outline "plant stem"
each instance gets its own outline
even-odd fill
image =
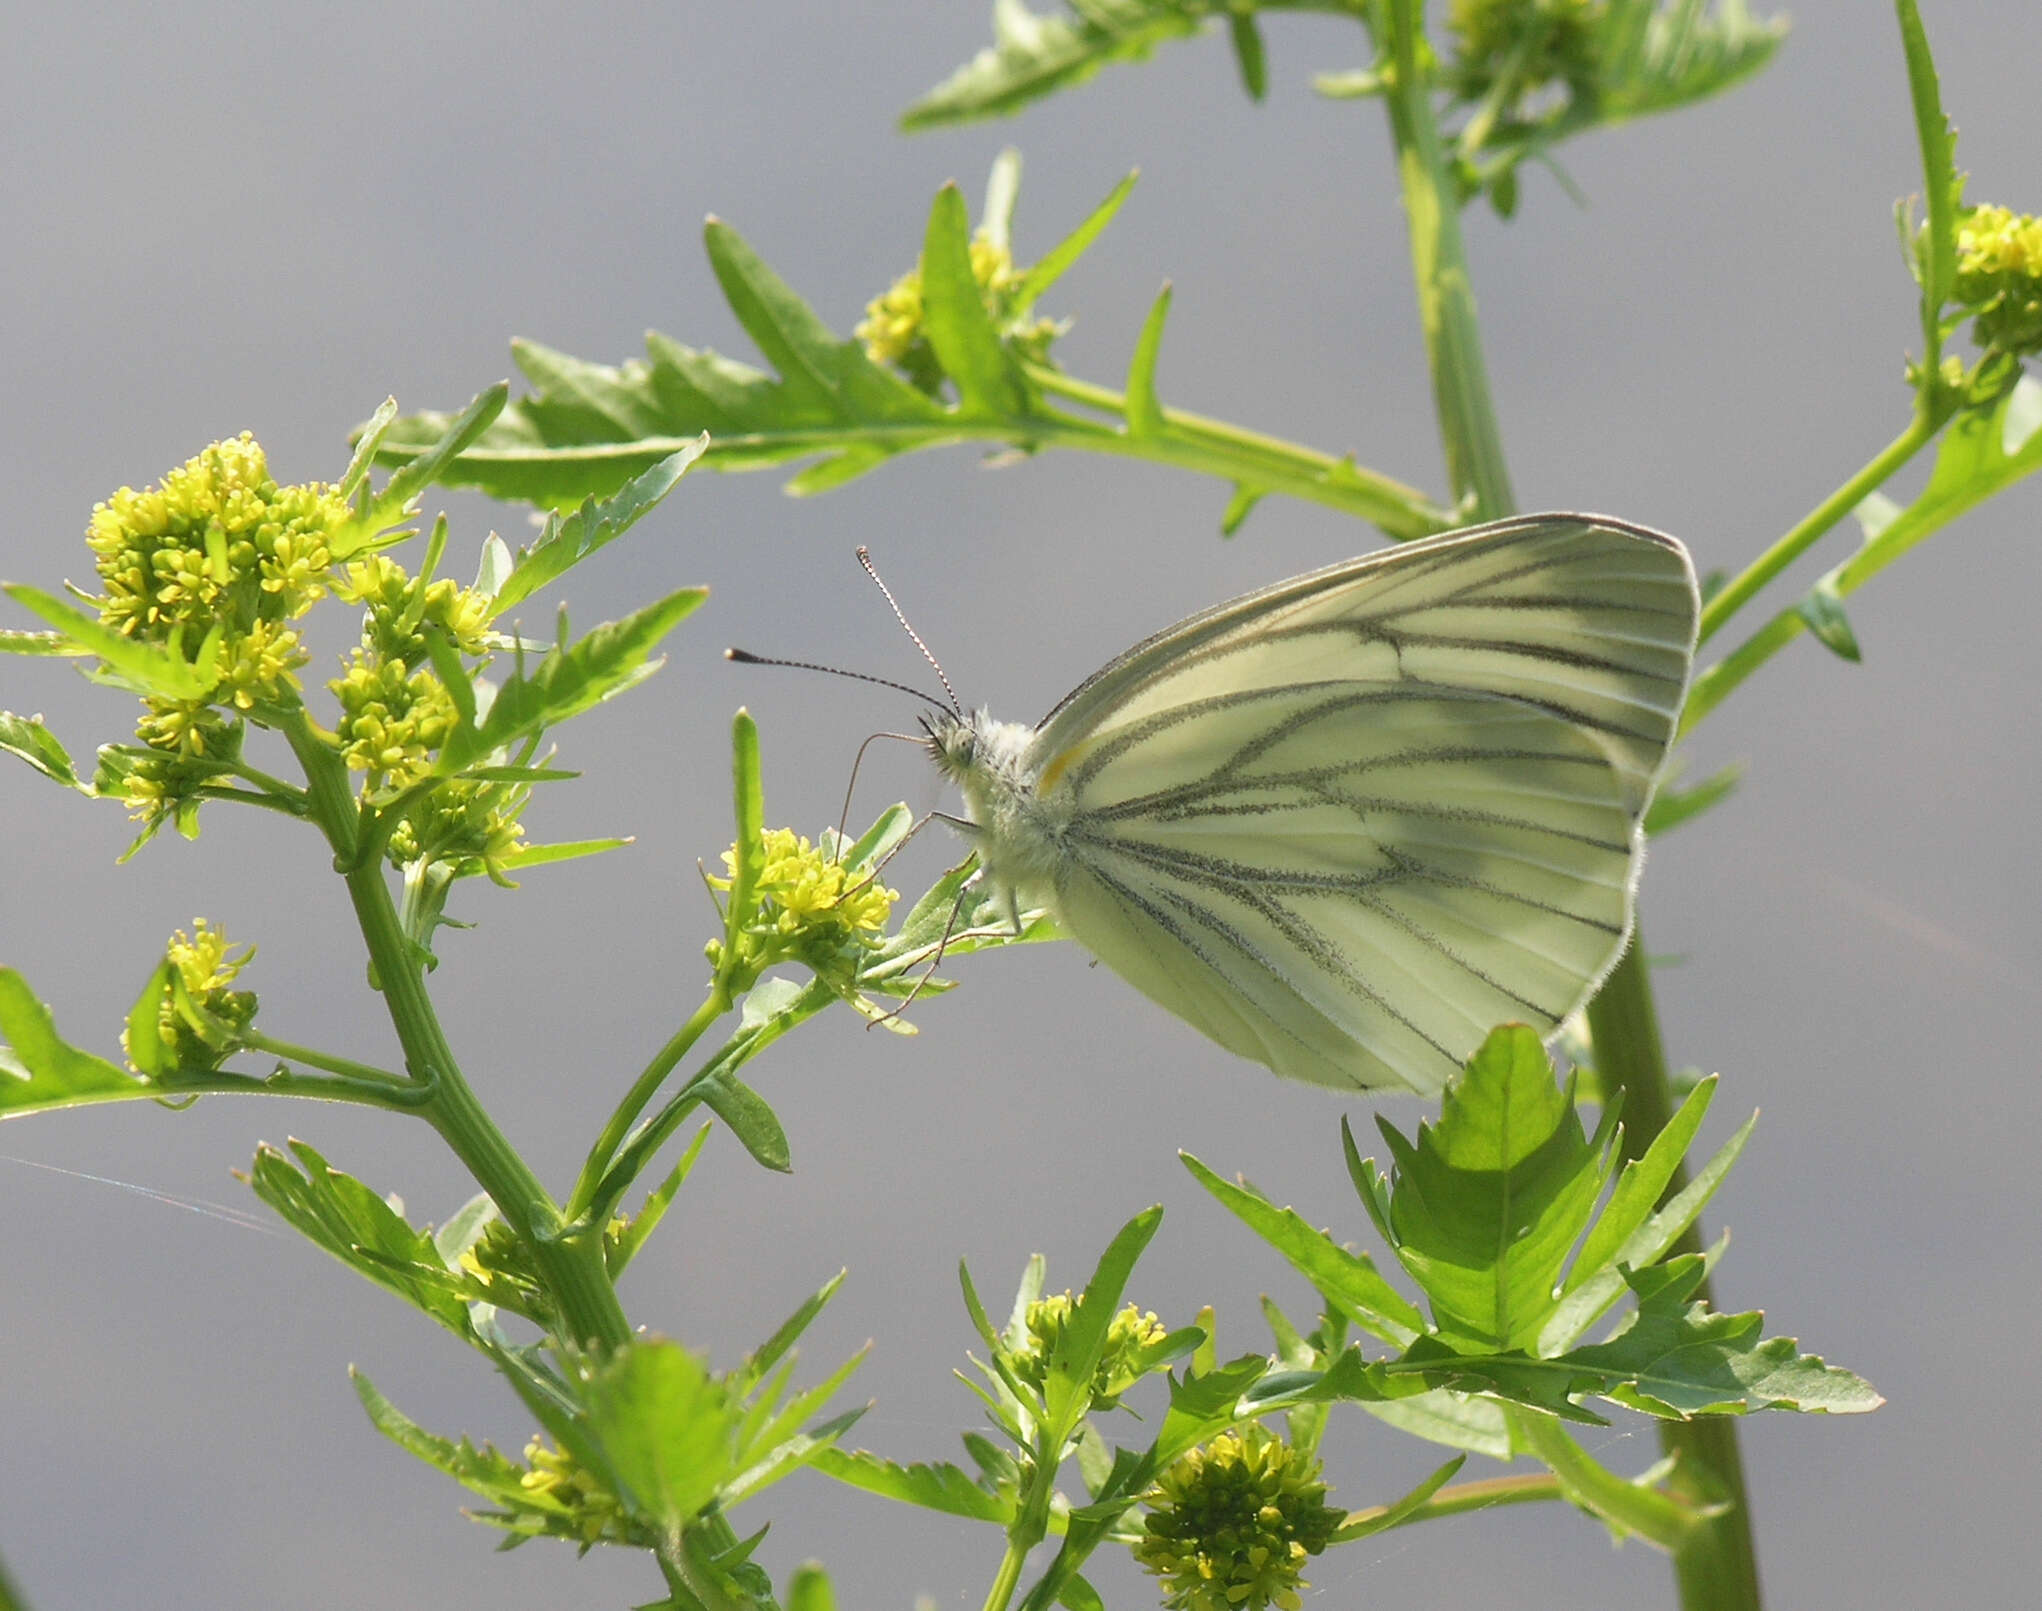
[[[1698,639],[1705,644],[1741,606],[1831,529],[1935,436],[1946,418],[1918,407],[1906,430],[1719,591],[1702,610]]]
[[[342,762],[299,711],[284,732],[306,774],[313,815],[332,845],[412,1081],[430,1089],[418,1109],[459,1157],[528,1247],[557,1304],[571,1341],[617,1347],[629,1341],[630,1328],[604,1266],[600,1233],[567,1236],[559,1209],[483,1107],[461,1073],[425,987],[422,968],[402,929],[380,859],[359,855],[360,815]]]
[[[1237,484],[1311,501],[1368,520],[1399,541],[1425,536],[1451,525],[1450,517],[1416,489],[1327,454],[1183,410],[1164,407],[1162,432],[1148,436],[1103,428],[1090,421],[1052,414],[1031,421],[1033,437],[1052,445],[1142,459],[1234,480]],[[1044,392],[1126,419],[1126,395],[1042,366],[1028,366],[1028,378]]]
[[[1735,1421],[1728,1417],[1699,1417],[1688,1422],[1659,1422],[1661,1448],[1679,1460],[1666,1485],[1675,1495],[1693,1505],[1726,1500],[1728,1508],[1694,1527],[1674,1554],[1676,1579],[1684,1611],[1758,1611],[1761,1604],[1756,1555]],[[1634,926],[1628,949],[1587,1009],[1596,1068],[1608,1097],[1623,1093],[1622,1153],[1628,1161],[1640,1157],[1669,1121],[1674,1105],[1641,932]],[[1699,1229],[1691,1224],[1671,1250],[1675,1255],[1701,1251]],[[1687,1183],[1685,1168],[1676,1168],[1663,1196],[1671,1197]],[[1706,1279],[1694,1295],[1698,1301],[1713,1302]]]
[[[1550,1473],[1534,1473],[1517,1476],[1479,1480],[1442,1489],[1428,1501],[1410,1511],[1398,1525],[1443,1518],[1510,1505],[1552,1501],[1564,1497],[1559,1479]],[[1386,1514],[1390,1507],[1378,1506],[1348,1513],[1348,1520],[1334,1533],[1332,1543],[1346,1542],[1347,1529]],[[1355,1537],[1378,1536],[1373,1532],[1362,1532]]]
[[[1457,502],[1471,502],[1477,520],[1498,519],[1513,512],[1515,505],[1487,378],[1473,294],[1461,236],[1459,196],[1433,106],[1431,84],[1420,65],[1422,0],[1388,0],[1393,76],[1385,99],[1396,149],[1418,301],[1450,483]]]
[[[0,1560],[0,1611],[28,1611],[28,1602],[15,1584],[6,1568],[4,1560]]]
[[[570,1220],[583,1214],[631,1127],[667,1077],[716,1018],[730,1011],[731,1001],[727,986],[720,976],[707,998],[650,1062],[613,1113],[590,1151],[565,1211]]]

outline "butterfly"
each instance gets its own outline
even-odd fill
[[[1439,1091],[1499,1021],[1527,1022],[1549,1037],[1612,968],[1630,936],[1646,810],[1675,732],[1695,649],[1699,602],[1693,566],[1677,539],[1600,515],[1544,514],[1501,521],[1395,547],[1269,586],[1191,616],[1141,642],[1083,681],[1035,728],[941,706],[922,720],[928,753],[963,795],[981,880],[1013,917],[1036,906],[1131,985],[1226,1048],[1293,1079],[1330,1087]]]

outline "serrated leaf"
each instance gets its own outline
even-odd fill
[[[376,514],[368,525],[378,526],[403,512],[428,486],[444,480],[450,466],[485,434],[504,408],[508,395],[508,382],[499,382],[477,394],[462,411],[443,422],[437,434],[393,474],[375,503]],[[344,558],[378,534],[365,526],[352,544],[337,538],[329,544],[336,560]],[[386,437],[392,423],[379,411],[362,433],[374,431]]]
[[[620,1492],[640,1514],[668,1529],[681,1527],[702,1512],[737,1470],[736,1436],[743,1414],[728,1392],[691,1352],[665,1338],[636,1337],[590,1369],[581,1388],[587,1428]]]
[[[1956,217],[1963,184],[1954,164],[1954,136],[1942,108],[1937,74],[1915,0],[1897,0],[1897,10],[1923,172],[1923,196],[1927,212],[1925,238],[1915,250],[1921,286],[1924,330],[1932,328],[1953,293],[1956,274]]]
[[[1401,1348],[1424,1328],[1424,1316],[1381,1276],[1369,1258],[1340,1246],[1325,1232],[1314,1229],[1291,1209],[1278,1208],[1253,1189],[1223,1180],[1192,1155],[1179,1154],[1186,1167],[1217,1200],[1287,1260],[1344,1316],[1372,1334]]]
[[[636,843],[634,838],[628,836],[547,844],[529,844],[494,859],[495,866],[505,872],[516,872],[588,857],[628,847]]]
[[[1052,1444],[1060,1449],[1090,1406],[1093,1379],[1128,1277],[1161,1223],[1162,1208],[1155,1205],[1135,1215],[1118,1231],[1101,1256],[1075,1308],[1058,1335],[1045,1364],[1044,1393]]]
[[[70,640],[80,652],[96,657],[119,684],[134,691],[173,701],[186,702],[203,699],[218,684],[217,662],[222,630],[217,624],[193,650],[189,660],[181,652],[182,637],[174,633],[170,646],[162,647],[117,633],[58,597],[27,584],[0,584],[7,594]]]
[[[660,503],[708,447],[706,432],[678,452],[670,454],[627,482],[614,497],[601,502],[591,497],[570,514],[550,516],[539,539],[519,553],[512,567],[494,590],[494,614],[506,610],[554,581],[574,565],[617,538]]]
[[[1396,1159],[1387,1214],[1393,1250],[1429,1299],[1439,1341],[1467,1352],[1492,1352],[1529,1345],[1553,1309],[1555,1287],[1566,1257],[1586,1226],[1611,1165],[1607,1137],[1585,1138],[1569,1094],[1558,1087],[1539,1036],[1525,1025],[1505,1025],[1492,1032],[1447,1089],[1437,1125],[1421,1124],[1414,1143],[1379,1118],[1378,1124]]]
[[[0,750],[15,755],[51,780],[89,796],[95,793],[91,785],[78,777],[68,752],[39,716],[23,717],[7,711],[0,711]]]
[[[0,966],[0,1058],[0,1119],[96,1102],[159,1096],[162,1089],[64,1041],[56,1032],[52,1015],[17,971]]]
[[[61,633],[28,631],[15,629],[0,629],[0,652],[27,656],[80,658],[91,653]]]
[[[412,1227],[396,1209],[360,1181],[332,1167],[311,1145],[293,1140],[289,1144],[298,1164],[269,1144],[259,1147],[247,1179],[255,1194],[300,1233],[364,1277],[399,1296],[465,1340],[475,1341],[468,1303],[493,1296],[447,1266],[430,1231]]]
[[[1800,1352],[1793,1338],[1762,1338],[1762,1313],[1717,1314],[1699,1302],[1687,1303],[1677,1283],[1659,1295],[1643,1296],[1633,1321],[1610,1342],[1572,1350],[1554,1363],[1600,1374],[1596,1392],[1651,1414],[1682,1419],[1698,1414],[1780,1409],[1819,1413],[1864,1413],[1885,1402],[1860,1376]]]
[[[1825,577],[1815,585],[1795,607],[1802,620],[1816,638],[1840,657],[1853,663],[1861,661],[1861,652],[1833,578]]]
[[[1086,82],[1105,65],[1145,59],[1159,43],[1196,34],[1214,5],[1192,0],[1087,0],[1078,15],[1035,14],[1020,0],[994,0],[992,43],[902,115],[902,128],[913,131],[1011,113],[1032,102]]]
[[[403,1449],[493,1503],[516,1509],[549,1509],[564,1519],[569,1512],[556,1501],[550,1503],[545,1489],[527,1490],[522,1483],[526,1468],[486,1444],[478,1448],[464,1438],[456,1441],[431,1433],[397,1409],[358,1368],[350,1366],[349,1376],[359,1399],[376,1429]]]
[[[1684,788],[1661,787],[1655,794],[1644,821],[1644,830],[1649,837],[1663,834],[1702,815],[1731,796],[1740,784],[1746,769],[1744,761],[1733,761],[1700,783]]]
[[[1013,1519],[1013,1506],[979,1485],[962,1468],[946,1463],[900,1465],[868,1452],[835,1448],[820,1452],[811,1463],[816,1470],[848,1485],[883,1497],[964,1518],[1004,1525]]]
[[[445,745],[437,766],[441,776],[454,776],[518,740],[561,723],[640,683],[661,664],[650,656],[660,640],[707,599],[706,588],[681,589],[625,618],[598,626],[572,644],[554,648],[527,674],[518,674],[503,683],[480,723],[462,723]]]

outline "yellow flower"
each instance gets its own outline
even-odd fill
[[[2003,353],[2019,357],[2042,350],[2042,220],[1991,204],[1971,208],[1960,217],[1957,230],[1957,273],[1953,294],[1976,314],[1973,337],[1987,353]]]
[[[852,869],[788,828],[764,832],[756,908],[738,939],[737,979],[745,987],[766,969],[786,961],[800,961],[842,993],[852,990],[863,954],[878,944],[898,895],[864,871]],[[727,892],[733,888],[738,862],[736,845],[722,855],[728,876],[708,879],[713,888]],[[712,940],[706,950],[713,965],[723,965],[723,941]]]
[[[866,317],[854,330],[873,363],[896,368],[922,391],[935,395],[946,379],[941,364],[923,331],[924,301],[920,263],[867,305]],[[1062,327],[1052,320],[1029,318],[1029,309],[1019,301],[1027,274],[1013,263],[1009,249],[979,232],[970,243],[970,265],[986,310],[1001,335],[1020,346],[1029,357],[1041,358]]]
[[[255,994],[230,988],[254,953],[252,948],[236,958],[225,932],[196,917],[191,935],[177,930],[163,953],[175,976],[176,989],[166,993],[158,1011],[157,1034],[171,1066],[186,1070],[214,1069],[236,1050],[236,1037],[255,1017],[258,1003]],[[188,1015],[178,996],[178,989],[202,1019]]]
[[[401,661],[376,661],[357,648],[347,673],[327,685],[342,705],[342,716],[335,728],[336,739],[349,768],[367,773],[368,786],[401,789],[429,774],[434,756],[452,732],[458,716],[452,698],[434,673],[425,669],[410,673]]]
[[[1142,1540],[1134,1548],[1135,1559],[1165,1585],[1164,1605],[1174,1611],[1262,1611],[1270,1605],[1300,1611],[1304,1561],[1322,1551],[1345,1514],[1324,1504],[1328,1488],[1319,1478],[1318,1464],[1257,1423],[1250,1423],[1185,1454],[1165,1471],[1143,1501],[1150,1507]]]
[[[1167,1329],[1153,1312],[1143,1312],[1131,1303],[1118,1311],[1109,1324],[1107,1338],[1092,1378],[1091,1389],[1093,1409],[1104,1411],[1118,1407],[1120,1397],[1147,1373],[1139,1357],[1143,1350],[1167,1336]],[[1012,1361],[1017,1377],[1040,1391],[1046,1379],[1049,1359],[1082,1306],[1082,1298],[1067,1292],[1031,1302],[1024,1312],[1024,1325],[1029,1335],[1028,1345]]]

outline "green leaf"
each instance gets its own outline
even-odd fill
[[[812,1462],[814,1469],[843,1483],[879,1496],[967,1519],[1005,1525],[1013,1519],[1013,1504],[977,1484],[965,1470],[947,1463],[900,1465],[868,1452],[835,1448],[820,1452]]]
[[[706,434],[632,478],[614,497],[601,502],[591,496],[570,515],[551,515],[537,541],[519,552],[513,567],[495,590],[493,615],[507,609],[549,584],[596,550],[616,539],[663,500],[708,447]]]
[[[1351,1516],[1336,1531],[1331,1541],[1339,1543],[1351,1542],[1398,1526],[1426,1503],[1460,1471],[1467,1457],[1463,1455],[1450,1460],[1434,1471],[1418,1485],[1392,1504]]]
[[[1697,1414],[1779,1409],[1822,1413],[1862,1413],[1877,1408],[1884,1400],[1860,1376],[1800,1352],[1793,1338],[1762,1338],[1762,1314],[1714,1314],[1702,1303],[1687,1303],[1676,1265],[1699,1263],[1699,1259],[1678,1260],[1649,1274],[1668,1278],[1657,1289],[1648,1277],[1632,1277],[1640,1293],[1639,1308],[1629,1325],[1607,1343],[1573,1350],[1555,1363],[1602,1374],[1596,1392],[1656,1416],[1684,1419]]]
[[[505,407],[508,396],[508,382],[499,382],[479,393],[460,413],[444,423],[436,436],[392,475],[374,506],[381,522],[401,515],[427,487],[448,478],[446,472],[459,456],[481,439]],[[391,425],[380,412],[363,431],[365,437],[377,429],[386,433]],[[331,545],[335,559],[345,558],[355,547],[337,541]],[[374,531],[363,531],[362,543],[375,535]]]
[[[770,1105],[726,1067],[694,1087],[695,1094],[731,1131],[757,1163],[778,1173],[792,1173],[791,1152],[787,1138]]]
[[[1029,307],[1064,274],[1090,247],[1111,221],[1131,193],[1139,176],[1139,169],[1129,172],[1097,207],[1072,231],[1028,270],[1017,292],[1017,303]]]
[[[1728,798],[1740,784],[1746,768],[1744,761],[1734,761],[1699,783],[1681,790],[1662,786],[1656,793],[1645,817],[1644,828],[1648,836],[1660,835],[1700,816]]]
[[[216,624],[187,660],[182,653],[182,629],[174,630],[170,643],[162,648],[116,632],[57,597],[27,584],[0,584],[7,594],[69,639],[82,652],[97,657],[123,687],[167,700],[186,702],[204,699],[218,683],[217,665],[222,629]]]
[[[921,262],[924,332],[942,368],[957,388],[963,415],[1012,416],[1028,412],[1027,389],[986,308],[970,259],[970,222],[962,194],[953,182],[940,189],[930,211]]]
[[[348,466],[334,489],[337,494],[352,505],[356,503],[358,493],[366,483],[380,443],[398,414],[395,396],[388,396],[377,408],[370,418],[353,433],[353,450]]]
[[[1166,281],[1157,295],[1137,340],[1127,378],[1125,396],[1125,415],[1128,434],[1136,438],[1161,436],[1166,422],[1155,388],[1155,372],[1172,296],[1172,286]]]
[[[1011,146],[1003,149],[995,159],[989,172],[986,192],[982,208],[980,228],[989,244],[1012,254],[1012,218],[1018,195],[1022,170],[1022,157],[1019,150]]]
[[[96,792],[89,783],[79,778],[66,749],[38,716],[24,718],[8,711],[0,711],[0,751],[14,754],[51,780],[90,796]]]
[[[486,1444],[478,1448],[464,1438],[454,1441],[429,1432],[398,1410],[358,1368],[350,1366],[349,1375],[358,1397],[375,1428],[400,1447],[506,1511],[549,1513],[565,1524],[573,1518],[565,1506],[550,1499],[545,1489],[529,1490],[522,1483],[526,1468]],[[563,1536],[576,1536],[563,1528]]]
[[[1220,528],[1223,537],[1231,537],[1236,534],[1254,508],[1266,494],[1269,489],[1238,482],[1223,513]]]
[[[734,862],[726,905],[725,955],[733,962],[740,956],[739,935],[756,917],[758,885],[764,862],[764,817],[759,738],[756,724],[745,709],[739,708],[732,725],[734,819]]]
[[[398,1210],[358,1180],[334,1168],[311,1146],[295,1139],[288,1144],[299,1165],[267,1143],[258,1148],[248,1179],[257,1196],[302,1234],[362,1276],[392,1292],[468,1342],[477,1341],[468,1307],[471,1302],[501,1299],[448,1268],[430,1229],[413,1228]]]
[[[621,1274],[656,1229],[702,1152],[714,1125],[704,1124],[670,1172],[646,1197],[638,1213],[631,1217],[628,1228],[610,1249],[607,1262],[609,1272],[613,1278]]]
[[[1953,294],[1956,275],[1956,216],[1964,184],[1954,165],[1954,136],[1941,106],[1938,78],[1915,0],[1896,0],[1923,172],[1923,194],[1927,216],[1925,237],[1916,248],[1915,262],[1922,289],[1922,319],[1932,350],[1937,343],[1941,310]]]
[[[1569,1094],[1558,1087],[1537,1032],[1518,1024],[1494,1030],[1447,1089],[1437,1125],[1420,1125],[1414,1144],[1380,1118],[1377,1123],[1396,1160],[1386,1215],[1394,1253],[1430,1299],[1439,1341],[1466,1352],[1490,1352],[1529,1345],[1553,1310],[1555,1289],[1566,1257],[1584,1230],[1612,1165],[1607,1135],[1585,1138]]]
[[[0,652],[41,657],[83,657],[91,653],[61,633],[0,629]]]
[[[1011,113],[1032,102],[1087,81],[1105,65],[1145,59],[1159,43],[1196,34],[1215,5],[1194,0],[1083,0],[1072,16],[1032,13],[1022,0],[995,0],[993,15],[994,42],[902,115],[902,128],[913,131]]]
[[[1817,639],[1843,659],[1855,663],[1861,661],[1861,653],[1833,577],[1824,576],[1794,608]]]
[[[742,1395],[749,1395],[757,1383],[781,1361],[842,1285],[846,1272],[842,1270],[803,1302],[769,1337],[749,1354],[741,1368],[728,1378],[732,1390]]]
[[[1755,1111],[1695,1176],[1608,1253],[1601,1237],[1589,1257],[1603,1259],[1599,1269],[1577,1257],[1562,1299],[1539,1336],[1537,1352],[1556,1353],[1571,1345],[1621,1296],[1630,1277],[1626,1272],[1643,1270],[1669,1253],[1682,1232],[1695,1222],[1747,1144],[1758,1117]],[[1640,1162],[1634,1197],[1620,1187],[1604,1216],[1617,1215],[1612,1228],[1620,1228],[1638,1197],[1651,1202],[1669,1177],[1664,1156],[1655,1156],[1658,1141]],[[1698,1096],[1706,1107],[1705,1081],[1691,1093],[1680,1114],[1685,1117]],[[1683,1116],[1683,1128],[1693,1128]]]
[[[571,645],[555,646],[528,675],[521,672],[504,683],[480,723],[461,723],[443,749],[437,768],[441,776],[454,776],[525,737],[561,723],[642,682],[663,662],[649,657],[656,644],[708,597],[705,588],[686,588],[617,621],[598,626]]]
[[[91,1103],[162,1095],[158,1087],[64,1041],[56,1032],[52,1015],[17,971],[0,966],[0,1068],[0,1118]]]
[[[638,1513],[668,1529],[680,1527],[701,1513],[738,1469],[737,1434],[743,1418],[741,1407],[693,1354],[670,1340],[640,1335],[590,1369],[581,1387],[587,1428],[620,1492]]]
[[[517,850],[496,858],[495,865],[504,872],[516,872],[605,853],[634,845],[634,837],[626,836],[548,844],[527,844]]]
[[[1255,13],[1251,7],[1241,5],[1229,13],[1230,36],[1243,86],[1252,100],[1259,102],[1267,97],[1268,79],[1265,48]]]
[[[784,1598],[787,1611],[836,1611],[836,1603],[830,1578],[821,1566],[813,1562],[807,1562],[796,1567],[791,1575]]]
[[[1371,1260],[1336,1243],[1328,1233],[1314,1229],[1291,1209],[1279,1209],[1252,1188],[1225,1181],[1189,1153],[1180,1153],[1180,1158],[1200,1184],[1299,1271],[1329,1303],[1352,1322],[1394,1346],[1405,1346],[1424,1326],[1424,1317],[1378,1273]]]
[[[1043,1393],[1052,1445],[1061,1448],[1090,1407],[1093,1379],[1128,1277],[1161,1223],[1162,1208],[1154,1205],[1130,1219],[1109,1243],[1046,1361]]]

